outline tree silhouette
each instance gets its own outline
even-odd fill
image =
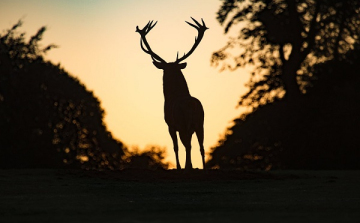
[[[284,168],[297,169],[360,169],[358,158],[360,154],[358,147],[360,140],[357,134],[360,123],[358,116],[360,109],[360,91],[358,87],[360,83],[358,72],[360,68],[359,60],[360,56],[360,46],[355,44],[354,49],[345,54],[342,60],[333,59],[316,65],[312,68],[313,74],[316,79],[308,90],[307,94],[297,101],[298,106],[289,108],[287,101],[278,101],[261,106],[253,112],[242,116],[234,120],[234,124],[227,132],[224,138],[220,140],[217,146],[212,149],[211,158],[207,163],[208,167],[217,168],[261,169],[263,170]]]
[[[75,78],[71,76],[59,66],[43,60],[44,53],[57,46],[53,45],[41,48],[39,43],[46,28],[42,27],[38,32],[27,41],[25,39],[25,33],[16,32],[22,24],[21,20],[17,24],[0,36],[0,167],[4,168],[33,167],[62,167],[66,164],[70,167],[80,167],[88,169],[112,169],[121,167],[121,158],[124,154],[125,147],[120,141],[114,140],[110,132],[108,132],[103,122],[104,111],[100,107],[100,101],[89,91]]]
[[[240,67],[248,66],[253,70],[251,79],[248,83],[249,91],[242,96],[239,104],[255,108],[252,112],[241,116],[234,120],[234,125],[228,129],[225,135],[212,150],[208,166],[214,168],[268,169],[281,168],[341,169],[360,168],[356,157],[360,155],[356,147],[360,142],[355,135],[356,129],[360,124],[357,117],[360,110],[357,102],[360,98],[360,93],[357,87],[360,81],[356,74],[359,69],[358,63],[360,54],[359,48],[360,2],[353,0],[342,1],[282,0],[278,1],[252,0],[248,1],[225,0],[218,12],[218,21],[225,26],[225,34],[236,27],[240,28],[240,36],[231,38],[226,46],[213,54],[212,63],[217,66],[221,64],[223,69],[235,70]]]
[[[236,37],[230,39],[226,46],[214,53],[212,57],[212,65],[222,64],[222,69],[228,68],[234,70],[240,67],[251,66],[253,70],[251,79],[248,83],[249,91],[241,97],[240,105],[249,105],[255,107],[272,101],[277,98],[282,98],[286,91],[285,98],[294,101],[311,86],[313,75],[312,69],[313,65],[332,59],[338,60],[343,59],[345,54],[359,42],[360,18],[360,2],[355,0],[338,1],[334,0],[282,0],[278,1],[260,0],[224,0],[217,14],[217,19],[225,28],[225,33],[229,33],[230,29],[240,28],[240,34]]]

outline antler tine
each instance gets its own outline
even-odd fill
[[[150,26],[149,32],[157,23],[157,20],[154,24],[155,25]]]
[[[201,18],[204,28],[205,27],[208,29],[205,24],[203,18]]]
[[[195,28],[198,30],[200,28],[198,27],[193,24],[189,22],[185,21],[186,23]]]
[[[193,18],[191,16],[191,18],[195,23],[196,25],[193,24],[189,22],[185,21],[186,23],[195,28],[198,30],[201,29],[201,28],[206,30],[207,29],[208,29],[205,24],[203,20],[204,19],[201,19],[202,23],[202,25],[197,21]]]
[[[202,20],[202,25],[197,21],[193,18],[191,17],[195,24],[193,24],[189,22],[185,21],[186,23],[195,28],[198,32],[198,37],[195,37],[195,42],[193,46],[187,54],[184,54],[184,56],[180,58],[179,59],[177,55],[177,58],[175,62],[175,63],[179,63],[184,60],[191,55],[196,48],[199,44],[203,37],[205,31],[208,29],[205,24],[203,20],[204,19],[200,19]]]
[[[144,26],[145,33],[148,33],[149,25],[150,27],[153,21],[149,21],[145,27]]]
[[[147,24],[143,29],[139,29],[138,25],[136,28],[136,32],[138,32],[139,33],[141,37],[140,42],[141,49],[146,53],[149,54],[154,61],[167,62],[164,60],[159,56],[151,50],[151,48],[146,39],[146,36],[157,23],[157,20],[153,25],[153,20],[152,20],[147,23]]]
[[[154,24],[155,25],[152,25],[153,21],[149,21],[149,22],[146,26],[146,35],[149,31],[150,33],[150,30],[157,24],[157,20]]]
[[[200,28],[201,24],[200,23],[195,20],[195,19],[191,17],[191,18]]]

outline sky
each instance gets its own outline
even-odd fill
[[[0,31],[4,32],[21,19],[25,22],[19,31],[26,32],[28,38],[43,26],[48,27],[40,44],[45,47],[52,42],[60,47],[48,52],[45,58],[56,64],[60,63],[65,70],[78,79],[98,97],[105,112],[105,123],[115,138],[123,142],[127,147],[143,149],[153,145],[165,147],[168,155],[166,160],[174,164],[175,160],[171,138],[164,120],[163,108],[164,98],[162,88],[162,71],[153,66],[150,56],[140,49],[140,35],[135,32],[137,26],[142,29],[150,20],[159,21],[147,36],[147,40],[154,51],[169,63],[176,59],[177,50],[181,56],[192,47],[197,31],[184,21],[192,22],[190,16],[200,21],[202,17],[209,29],[205,33],[203,39],[192,55],[185,60],[187,67],[183,71],[191,94],[202,102],[205,113],[205,135],[204,146],[206,152],[210,152],[224,134],[227,127],[231,126],[232,120],[244,112],[246,108],[236,108],[241,95],[246,91],[245,84],[250,76],[244,68],[234,72],[226,71],[221,72],[210,64],[211,54],[225,45],[229,37],[224,35],[223,27],[216,21],[216,13],[222,1],[212,0],[65,0],[60,1],[44,0],[0,0]],[[194,134],[192,142],[192,159],[194,168],[202,168],[198,143]],[[185,148],[179,143],[179,157],[183,168],[185,161]]]

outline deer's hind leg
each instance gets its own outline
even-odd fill
[[[205,153],[203,144],[204,138],[204,130],[203,126],[200,127],[195,130],[195,131],[199,144],[200,148],[200,152],[202,157],[203,168],[205,171]]]
[[[176,160],[177,169],[180,170],[181,168],[179,161],[178,150],[178,144],[176,130],[172,129],[174,128],[169,127],[169,132],[173,142],[173,144]]]

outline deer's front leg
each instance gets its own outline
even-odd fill
[[[178,143],[177,139],[176,130],[172,129],[174,128],[169,127],[169,132],[173,142],[174,152],[175,152],[176,160],[177,169],[180,170],[181,168],[179,161],[178,150]]]
[[[186,170],[190,170],[192,169],[191,154],[191,142],[192,134],[188,132],[179,132],[180,138],[182,142],[185,147],[186,151],[186,157],[185,168]]]

